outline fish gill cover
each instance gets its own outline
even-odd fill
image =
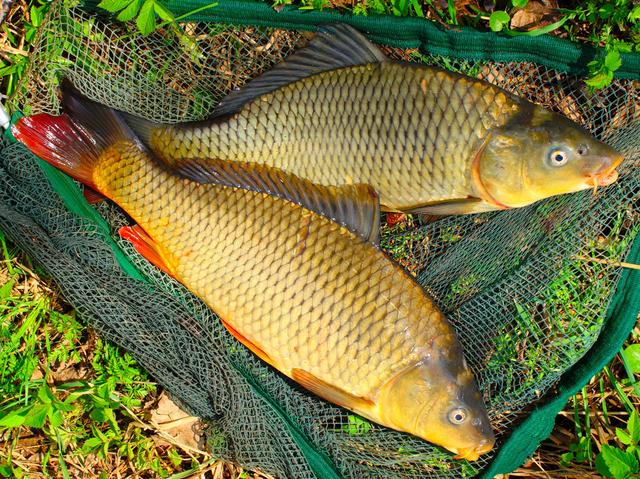
[[[417,218],[382,231],[381,246],[414,275],[454,324],[482,391],[498,441],[498,448],[473,463],[453,460],[450,454],[417,438],[375,425],[314,397],[259,361],[227,333],[212,311],[180,285],[149,264],[116,234],[129,219],[116,207],[107,202],[94,206],[107,223],[98,221],[87,208],[69,206],[81,197],[74,182],[45,167],[19,144],[5,145],[0,156],[0,227],[56,278],[68,299],[99,333],[130,351],[189,412],[208,421],[208,445],[214,454],[281,477],[472,477],[482,473],[511,434],[539,402],[553,396],[562,376],[587,354],[603,329],[608,305],[623,271],[614,263],[626,259],[640,226],[640,89],[636,80],[616,80],[605,89],[589,94],[581,78],[529,62],[466,61],[413,50],[384,49],[392,57],[432,64],[487,80],[564,115],[588,128],[595,136],[626,154],[618,182],[612,187],[553,198],[521,209],[446,219],[424,225]],[[25,113],[58,112],[57,86],[65,75],[90,99],[157,121],[174,122],[205,118],[225,94],[271,67],[307,40],[296,31],[210,23],[188,24],[183,37],[168,29],[143,37],[129,27],[57,2],[41,30],[27,80],[11,103]],[[127,274],[114,254],[115,243],[146,280],[141,281]]]

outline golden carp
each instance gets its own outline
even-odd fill
[[[617,177],[615,170],[623,156],[591,135],[586,130],[562,116],[546,110],[485,81],[445,71],[435,67],[390,61],[359,32],[345,25],[325,26],[308,46],[223,100],[211,120],[173,125],[158,124],[125,114],[126,120],[160,159],[179,168],[183,160],[255,162],[281,169],[321,185],[368,184],[377,190],[383,210],[440,214],[461,214],[523,206],[547,197],[612,183]]]
[[[410,433],[448,449],[471,461],[493,448],[495,441],[483,402],[452,327],[420,286],[370,241],[379,217],[375,194],[370,186],[356,185],[328,192],[284,173],[233,167],[217,170],[218,175],[247,185],[243,188],[200,183],[175,176],[151,159],[147,151],[114,111],[72,95],[65,99],[67,113],[55,118],[45,114],[19,120],[13,134],[39,156],[118,203],[138,224],[123,231],[142,254],[173,276],[203,300],[217,313],[228,330],[262,359],[320,397],[347,408],[385,426]],[[331,211],[346,227],[295,202]]]

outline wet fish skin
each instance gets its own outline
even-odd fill
[[[152,161],[137,139],[126,137],[107,108],[97,107],[70,111],[75,118],[41,115],[20,120],[13,133],[38,154],[119,204],[150,236],[153,247],[168,271],[211,307],[231,331],[268,363],[318,394],[379,423],[423,437],[472,461],[492,448],[495,441],[482,400],[451,325],[415,281],[379,249],[346,228],[299,205],[260,192],[195,182],[177,177]],[[106,132],[91,130],[102,114]],[[450,422],[463,416],[461,424]],[[102,152],[96,149],[108,145]]]
[[[273,166],[325,185],[359,182],[370,184],[379,192],[381,204],[389,210],[407,211],[425,204],[470,196],[475,191],[470,172],[470,161],[489,130],[506,124],[522,107],[520,100],[487,83],[434,68],[388,62],[357,66],[324,72],[287,85],[248,104],[235,115],[225,119],[157,127],[151,133],[149,143],[153,151],[169,164],[192,158],[218,158],[231,161],[253,161]]]
[[[128,120],[144,141],[165,162],[178,171],[182,163],[191,159],[255,162],[287,171],[321,185],[369,184],[378,191],[383,210],[424,213],[432,215],[463,214],[524,206],[548,197],[609,184],[617,179],[616,167],[623,161],[622,155],[573,122],[487,82],[434,67],[390,61],[355,29],[340,24],[327,27],[305,48],[224,99],[211,120],[174,125],[161,125],[127,114]],[[550,161],[559,154],[566,156],[563,163]]]

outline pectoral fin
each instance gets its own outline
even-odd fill
[[[377,243],[379,231],[380,211],[378,196],[375,190],[369,185],[359,184],[336,186],[323,186],[273,167],[254,163],[237,162],[212,159],[181,160],[173,171],[189,179],[202,183],[212,183],[263,192],[298,204],[303,207],[325,216],[341,224],[367,241]]]
[[[316,395],[330,402],[354,410],[365,411],[374,407],[374,402],[367,398],[355,396],[337,387],[327,383],[316,377],[312,374],[302,369],[294,368],[292,371],[292,378],[301,385]]]
[[[421,214],[441,216],[467,214],[487,212],[499,209],[497,206],[489,204],[483,200],[478,198],[465,198],[467,199],[452,200],[444,202],[417,207],[410,210],[409,212],[415,214]]]

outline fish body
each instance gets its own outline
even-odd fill
[[[149,147],[166,163],[178,166],[183,160],[204,159],[260,163],[286,171],[321,185],[369,184],[378,191],[383,209],[390,211],[413,211],[438,214],[467,213],[523,206],[540,199],[616,181],[612,173],[623,158],[616,151],[600,142],[576,124],[482,80],[423,65],[389,61],[359,33],[345,25],[331,26],[305,49],[223,101],[212,120],[172,125],[156,124],[128,116]],[[551,158],[556,152],[567,157],[562,165]]]
[[[320,184],[335,185],[354,183],[370,184],[380,193],[380,202],[389,209],[407,211],[429,203],[440,202],[476,194],[470,171],[472,158],[490,129],[506,124],[521,108],[519,100],[485,83],[432,68],[386,62],[356,66],[323,72],[286,85],[247,104],[236,114],[223,121],[159,127],[153,131],[150,141],[151,148],[166,162],[173,163],[173,158],[185,159],[206,157],[229,161],[256,162],[273,166]]]
[[[208,304],[217,313],[229,331],[269,364],[315,393],[379,423],[435,442],[472,461],[493,447],[494,439],[482,401],[451,325],[417,283],[407,273],[370,242],[341,225],[298,204],[258,191],[196,182],[178,177],[154,162],[143,147],[110,109],[68,98],[69,115],[58,117],[43,115],[20,120],[13,133],[39,155],[110,198],[131,215],[148,236],[144,246],[167,271]]]

